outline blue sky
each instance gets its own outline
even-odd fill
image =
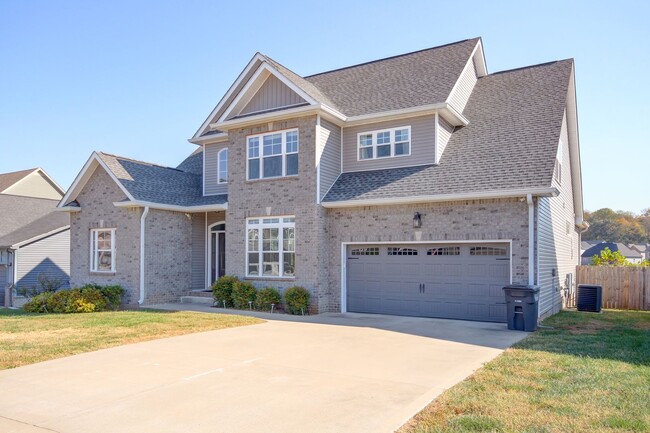
[[[435,2],[431,1],[369,2],[290,2],[148,1],[112,1],[108,2],[1,0],[0,11],[0,173],[41,166],[64,187],[68,187],[92,151],[99,150],[175,167],[195,147],[187,142],[256,51],[263,52],[300,74],[305,75],[479,36],[483,38],[489,72],[575,57],[585,207],[591,211],[603,207],[639,212],[650,205],[648,190],[650,147],[648,130],[650,92],[645,76],[649,69],[650,3],[589,1],[527,2]]]

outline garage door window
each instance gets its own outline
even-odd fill
[[[436,248],[429,248],[427,251],[427,255],[434,256],[456,256],[460,255],[460,247],[440,247]]]
[[[369,247],[367,248],[353,248],[351,251],[351,255],[355,256],[366,255],[371,255],[375,256],[379,255],[379,248],[377,247]]]
[[[475,256],[507,256],[507,249],[498,247],[471,247],[470,250],[470,255]]]
[[[389,247],[388,250],[388,255],[407,255],[411,256],[418,255],[418,251],[417,249],[409,248],[397,248]]]
[[[247,265],[247,276],[290,277],[295,276],[295,217],[275,217],[273,218],[256,218],[247,220]]]

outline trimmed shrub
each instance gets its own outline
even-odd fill
[[[48,312],[47,308],[47,304],[49,299],[55,293],[51,292],[44,292],[39,294],[35,295],[26,303],[23,306],[24,311],[32,313],[44,313]]]
[[[294,286],[285,290],[284,295],[285,303],[287,311],[291,314],[301,314],[308,313],[309,302],[310,300],[310,294],[308,290],[303,287],[299,286]]]
[[[222,276],[212,285],[213,296],[218,305],[219,306],[223,307],[225,300],[226,306],[232,306],[233,304],[232,294],[234,285],[240,281],[236,276]]]
[[[235,308],[240,309],[249,309],[249,301],[254,303],[256,298],[257,290],[252,283],[248,282],[237,281],[233,286],[232,293],[232,301]]]
[[[281,300],[281,294],[276,288],[272,287],[267,287],[258,291],[255,302],[255,308],[260,310],[267,311],[271,309],[271,305],[275,304],[276,308],[280,304]]]
[[[122,297],[124,293],[124,289],[119,285],[114,285],[110,286],[104,286],[99,289],[106,301],[106,309],[109,310],[117,311],[121,304]]]
[[[120,306],[123,289],[121,286],[108,286],[104,287],[93,284],[89,284],[80,288],[67,289],[54,292],[45,292],[36,296],[22,307],[26,312],[51,313],[80,313],[104,311],[108,309],[116,309]]]

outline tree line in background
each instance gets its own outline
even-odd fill
[[[582,240],[595,240],[611,242],[618,242],[626,244],[646,244],[650,243],[650,208],[644,210],[639,216],[631,212],[619,211],[614,211],[608,208],[603,208],[593,212],[585,211],[585,219],[590,225],[589,229],[582,235]]]

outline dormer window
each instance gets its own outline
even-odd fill
[[[410,126],[409,126],[365,132],[358,134],[358,160],[366,160],[377,159],[410,155]]]
[[[298,129],[289,130],[248,136],[247,139],[248,180],[275,178],[293,176],[298,175]]]
[[[228,182],[228,149],[226,148],[219,151],[218,156],[218,184],[224,184]]]

